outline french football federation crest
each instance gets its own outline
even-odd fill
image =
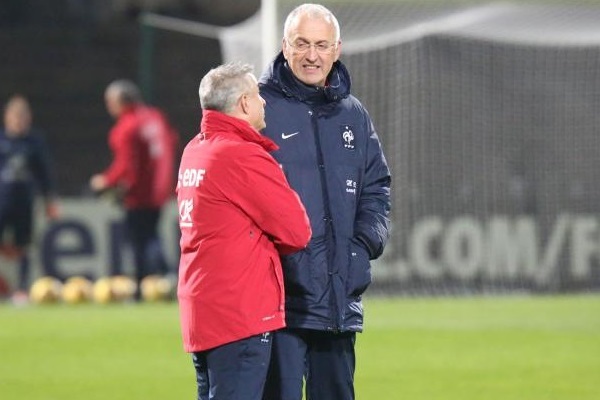
[[[354,150],[355,146],[354,141],[355,139],[351,126],[347,125],[342,125],[341,128],[342,134],[341,132],[344,148],[345,148],[349,150]]]

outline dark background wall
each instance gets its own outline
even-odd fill
[[[9,96],[15,93],[22,93],[30,99],[34,112],[34,124],[45,132],[55,160],[59,194],[63,196],[77,196],[85,193],[89,176],[107,166],[110,161],[110,154],[106,141],[106,135],[113,122],[104,109],[103,94],[106,85],[114,79],[125,78],[140,82],[141,31],[138,19],[141,12],[148,11],[223,26],[234,24],[257,12],[259,1],[245,1],[221,0],[217,2],[185,0],[139,1],[75,0],[2,0],[0,7],[0,100],[3,104]],[[153,89],[149,102],[163,108],[179,131],[184,143],[195,134],[199,121],[199,107],[197,93],[198,82],[208,70],[221,62],[220,46],[217,40],[174,33],[156,32],[152,37],[151,65]]]

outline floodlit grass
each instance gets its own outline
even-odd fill
[[[18,309],[7,306],[0,308],[0,324],[0,399],[7,400],[129,399],[195,399],[195,380],[190,359],[182,350],[176,304],[155,304],[141,305],[129,304],[105,306],[88,305],[72,306],[63,305],[49,306],[34,306]]]
[[[496,400],[552,400],[557,399],[598,400],[600,395],[600,296],[577,296],[545,297],[482,297],[421,299],[393,298],[369,298],[365,299],[366,329],[357,339],[356,393],[359,400],[401,399],[420,400]],[[0,305],[0,396],[1,400],[138,399],[195,399],[195,380],[190,359],[182,350],[176,304],[51,306],[15,308],[8,304]]]
[[[573,400],[600,399],[600,296],[578,296],[574,297],[516,297],[370,300],[366,301],[366,330],[358,339],[356,383],[358,399],[465,400],[552,400],[556,399]]]

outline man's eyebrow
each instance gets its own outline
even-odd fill
[[[302,37],[299,37],[295,39],[294,42],[301,41],[308,43],[310,43],[311,42],[307,39]],[[321,44],[319,43],[330,43],[328,40],[324,39],[320,39],[313,43]]]

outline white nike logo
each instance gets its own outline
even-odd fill
[[[282,139],[287,139],[296,135],[300,133],[299,131],[289,134],[286,135],[285,133],[283,133],[281,135]]]

